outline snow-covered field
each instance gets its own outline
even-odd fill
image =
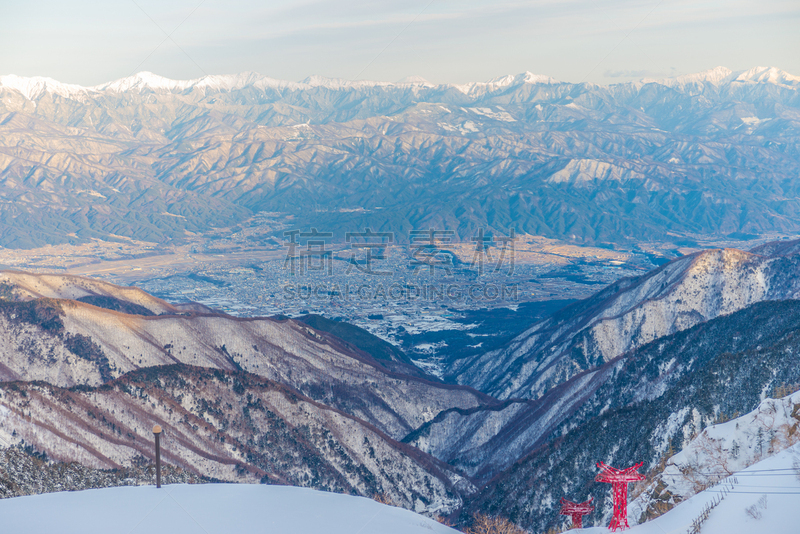
[[[747,468],[731,477],[735,482],[710,488],[694,496],[660,517],[625,531],[630,534],[687,534],[694,520],[702,513],[705,507],[721,497],[724,486],[730,489],[716,507],[712,509],[701,529],[701,534],[797,534],[800,530],[800,479],[794,466],[800,463],[800,443]],[[588,534],[608,533],[608,528],[596,527],[574,531]]]
[[[453,534],[455,530],[407,510],[384,505],[369,499],[294,487],[239,484],[219,484],[185,485],[169,485],[157,490],[154,486],[124,487],[47,494],[0,500],[0,523],[2,532],[34,534],[228,534],[232,533],[309,534]]]

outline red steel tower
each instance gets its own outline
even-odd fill
[[[572,519],[572,528],[582,528],[582,517],[594,510],[594,506],[590,504],[594,498],[590,498],[589,500],[582,503],[577,503],[567,500],[562,497],[560,501],[562,505],[560,515],[571,515]]]
[[[601,462],[596,465],[602,471],[595,477],[597,482],[612,483],[614,502],[614,514],[609,529],[615,531],[619,528],[623,529],[629,527],[627,519],[627,502],[628,484],[635,481],[643,480],[645,476],[636,472],[643,464],[642,462],[625,469],[619,469],[612,467]]]

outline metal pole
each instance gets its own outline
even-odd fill
[[[155,438],[155,445],[156,467],[156,484],[157,488],[161,488],[161,469],[160,446],[160,437],[162,430],[159,425],[154,425],[153,431]]]

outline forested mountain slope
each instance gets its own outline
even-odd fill
[[[558,521],[555,504],[561,496],[594,497],[597,507],[595,518],[608,505],[609,493],[603,485],[594,482],[596,461],[624,467],[644,460],[643,473],[655,467],[668,450],[679,451],[707,425],[735,414],[750,412],[766,397],[785,385],[800,384],[800,300],[762,302],[657,340],[613,360],[594,373],[606,376],[583,402],[564,407],[559,424],[537,448],[493,478],[469,505],[466,511],[487,510],[508,514],[514,521],[534,530],[544,530]],[[578,375],[569,382],[578,386],[584,377]]]

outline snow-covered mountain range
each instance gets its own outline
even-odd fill
[[[375,87],[416,86],[441,89],[455,88],[464,93],[475,96],[525,84],[537,84],[554,85],[563,83],[549,76],[529,72],[498,77],[488,81],[463,84],[434,84],[418,76],[409,76],[395,83],[364,80],[350,80],[312,75],[299,82],[294,82],[272,78],[253,72],[225,75],[210,75],[190,80],[174,80],[146,71],[124,78],[90,87],[64,83],[45,77],[24,77],[13,75],[0,76],[0,87],[17,90],[31,100],[37,99],[45,92],[69,98],[99,93],[110,92],[148,91],[152,92],[177,93],[195,90],[224,92],[247,87],[258,89],[274,88],[293,90],[305,90],[316,87],[343,90],[357,88]],[[794,87],[800,85],[800,78],[775,67],[755,67],[748,70],[735,72],[720,66],[703,72],[662,79],[643,78],[640,83],[655,83],[672,87],[694,84],[712,84],[718,86],[738,84],[768,83]]]
[[[581,242],[633,243],[637,238],[676,242],[695,236],[800,232],[797,180],[800,157],[794,147],[800,127],[798,77],[775,68],[760,67],[738,73],[719,68],[695,75],[606,86],[560,82],[549,77],[527,73],[462,85],[432,84],[414,77],[393,83],[329,79],[313,76],[299,83],[276,80],[254,73],[209,76],[181,82],[146,72],[90,88],[44,79],[0,76],[0,246],[19,247],[122,236],[151,241],[181,239],[187,230],[200,235],[210,226],[227,227],[262,211],[292,215],[296,224],[347,232],[359,227],[388,228],[402,235],[409,228],[448,228],[467,238],[480,227],[507,235],[508,230]]]

